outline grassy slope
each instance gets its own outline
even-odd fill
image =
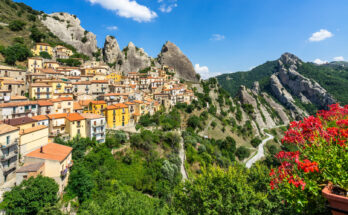
[[[277,61],[269,61],[247,72],[239,72],[217,76],[217,78],[221,86],[226,90],[234,97],[237,93],[239,89],[240,85],[244,85],[249,88],[250,88],[254,85],[252,84],[256,81],[260,81],[261,87],[265,81],[273,74],[277,67]]]
[[[301,66],[300,66],[298,71],[303,75],[307,77],[316,81],[323,87],[342,104],[348,104],[348,68],[344,67],[334,66],[318,66],[311,63],[305,63]]]
[[[18,32],[11,31],[8,27],[4,26],[0,31],[0,45],[7,46],[12,45],[14,38],[18,37],[22,37],[24,39],[24,43],[29,47],[33,46],[34,42],[30,38],[30,28],[34,25],[36,25],[40,31],[46,34],[47,40],[51,40],[57,42],[57,43],[62,41],[47,34],[50,32],[41,22],[38,17],[39,12],[32,9],[28,6],[23,6],[23,4],[18,4],[8,0],[9,4],[5,0],[0,1],[0,22],[8,24],[12,21],[16,20],[20,20],[26,23],[25,28],[21,31],[16,31]],[[36,15],[36,21],[30,21],[27,17],[31,15]]]

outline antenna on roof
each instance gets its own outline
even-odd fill
[[[40,153],[43,153],[43,147],[41,145],[40,149]]]

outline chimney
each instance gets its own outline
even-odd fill
[[[40,149],[40,153],[43,153],[43,147],[41,145]]]

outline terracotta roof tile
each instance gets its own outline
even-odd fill
[[[33,119],[39,121],[46,120],[49,118],[45,115],[39,115],[31,117]]]
[[[59,114],[51,114],[46,116],[50,119],[58,119],[65,118],[67,115],[67,113],[61,113]]]
[[[77,121],[84,120],[84,116],[83,118],[79,113],[69,113],[68,115],[67,113],[66,119],[70,121]]]
[[[0,104],[0,108],[9,107],[15,107],[22,106],[31,105],[35,105],[38,103],[35,101],[23,101],[21,102],[12,102]]]
[[[61,162],[65,160],[72,151],[72,147],[67,146],[54,143],[50,143],[42,147],[42,153],[40,152],[41,148],[37,149],[36,150],[25,155],[27,157],[32,157],[39,158],[47,160],[55,160]]]
[[[74,102],[73,105],[73,109],[76,110],[82,110],[83,109],[79,103],[78,102]]]
[[[39,125],[34,127],[21,130],[20,131],[20,135],[23,135],[31,133],[44,129],[48,128],[47,126],[43,125]]]
[[[53,106],[54,104],[52,102],[43,100],[39,100],[38,103],[39,106]]]
[[[83,114],[79,114],[86,119],[93,119],[106,118],[103,116],[98,114],[88,113],[81,113]]]
[[[0,134],[3,134],[14,131],[19,130],[19,128],[6,124],[2,123],[1,125],[0,123]]]

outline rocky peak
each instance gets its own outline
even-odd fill
[[[186,80],[193,81],[197,81],[196,74],[192,63],[174,43],[167,41],[163,46],[161,52],[158,56],[158,60],[159,64],[173,67],[176,71],[178,77]]]
[[[74,15],[67,13],[59,12],[61,13],[53,13],[46,16],[41,16],[41,20],[44,25],[54,34],[58,37],[64,42],[73,46],[77,49],[77,51],[92,57],[92,54],[98,50],[96,36],[92,33],[86,30],[80,25],[81,23],[79,19]]]
[[[105,40],[103,51],[104,61],[107,63],[112,63],[110,64],[117,62],[118,60],[122,60],[123,62],[123,56],[118,44],[118,43],[115,37],[113,36],[108,35]]]
[[[293,64],[294,66],[301,65],[302,63],[302,62],[298,57],[293,54],[287,52],[282,55],[281,56],[279,60],[279,62],[280,66],[284,65],[288,65],[286,66],[291,67]]]
[[[260,93],[260,86],[258,81],[255,81],[253,84],[253,88],[252,89],[256,94]]]
[[[121,70],[125,73],[133,72],[137,72],[140,70],[151,66],[151,59],[146,52],[142,49],[137,47],[131,42],[129,42],[128,46],[122,51],[124,56],[124,63]]]

